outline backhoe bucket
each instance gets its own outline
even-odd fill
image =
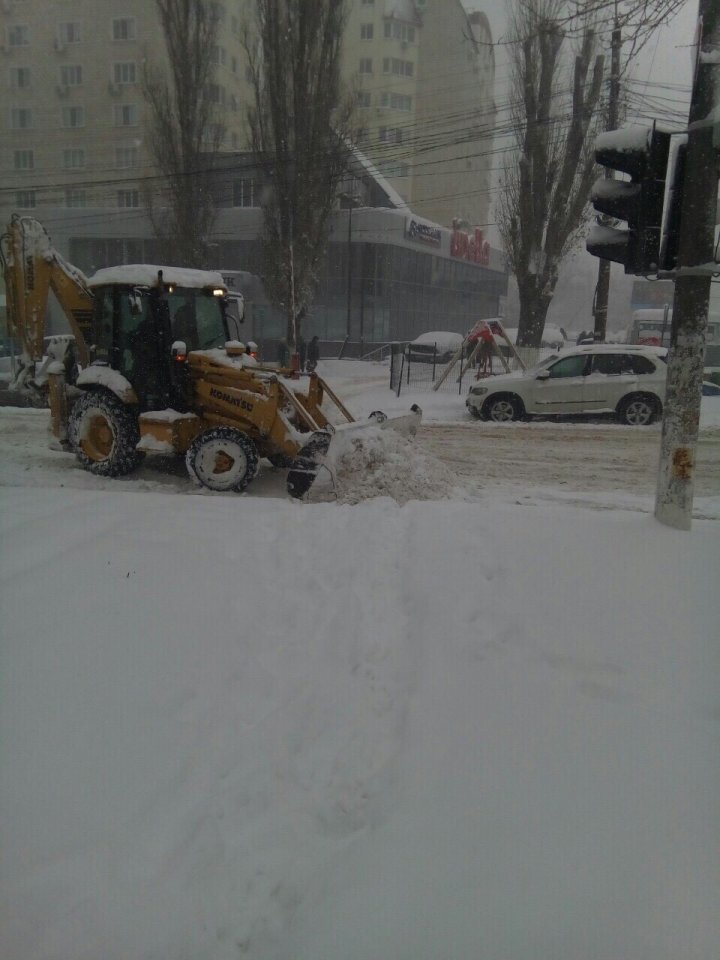
[[[421,422],[423,410],[414,403],[409,413],[391,418],[380,411],[373,411],[367,421],[360,422],[355,421],[314,433],[310,440],[299,452],[288,472],[287,483],[288,494],[295,498],[300,498],[308,492],[325,460],[331,445],[336,439],[361,439],[363,433],[372,428],[391,429],[405,436],[414,436]]]

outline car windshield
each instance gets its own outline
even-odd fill
[[[223,319],[221,298],[214,296],[211,291],[189,288],[177,288],[167,297],[172,326],[172,332],[175,339],[184,341],[190,349],[209,349],[223,346],[226,336]]]
[[[534,366],[526,368],[525,374],[530,376],[538,372],[546,367],[551,363],[558,359],[559,355],[558,353],[552,353],[538,362]]]

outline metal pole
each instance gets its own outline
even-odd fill
[[[611,71],[609,89],[608,114],[607,130],[617,129],[618,123],[620,92],[620,58],[622,46],[622,38],[621,29],[617,16],[617,1],[615,7],[615,18],[611,41]],[[595,294],[593,311],[594,319],[594,336],[596,341],[604,342],[606,338],[607,319],[611,266],[611,261],[601,259],[598,266],[598,277]],[[607,170],[608,176],[612,176],[612,170]]]
[[[348,227],[348,238],[347,242],[348,258],[347,300],[347,311],[346,336],[348,340],[351,338],[351,314],[352,292],[352,215],[353,207],[351,202],[349,206]]]
[[[713,144],[714,124],[708,120],[716,115],[718,103],[714,74],[718,68],[717,59],[720,52],[720,6],[716,0],[699,0],[699,43],[690,109],[684,187],[679,234],[678,270],[671,327],[671,340],[655,507],[655,516],[661,523],[680,529],[690,529],[694,490],[694,478],[711,276],[705,269],[700,276],[692,276],[692,269],[714,262],[714,235],[718,179],[716,150]]]

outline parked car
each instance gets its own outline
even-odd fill
[[[462,334],[446,331],[432,331],[422,334],[408,344],[406,348],[406,354],[410,362],[424,362],[444,364],[449,362],[456,354],[462,345],[464,338]]]
[[[666,383],[666,349],[646,346],[592,344],[570,348],[546,357],[534,367],[522,372],[489,378],[471,388],[466,403],[471,414],[481,419],[505,422],[535,415],[550,416],[581,414],[614,413],[620,422],[630,425],[648,425],[661,415]]]

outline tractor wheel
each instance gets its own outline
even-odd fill
[[[238,492],[243,491],[258,472],[258,454],[254,443],[247,435],[235,428],[224,426],[217,426],[209,429],[199,435],[191,444],[186,455],[186,464],[190,477],[203,486],[215,491],[233,491]]]
[[[301,498],[311,487],[317,475],[319,462],[327,451],[332,437],[328,435],[315,435],[299,452],[292,465],[287,477],[287,489],[290,496],[297,499]]]
[[[136,448],[140,438],[137,414],[135,409],[124,404],[113,394],[103,391],[87,392],[75,402],[70,413],[68,425],[68,435],[71,446],[82,466],[93,474],[112,477],[121,476],[129,473],[136,468],[144,456]]]

